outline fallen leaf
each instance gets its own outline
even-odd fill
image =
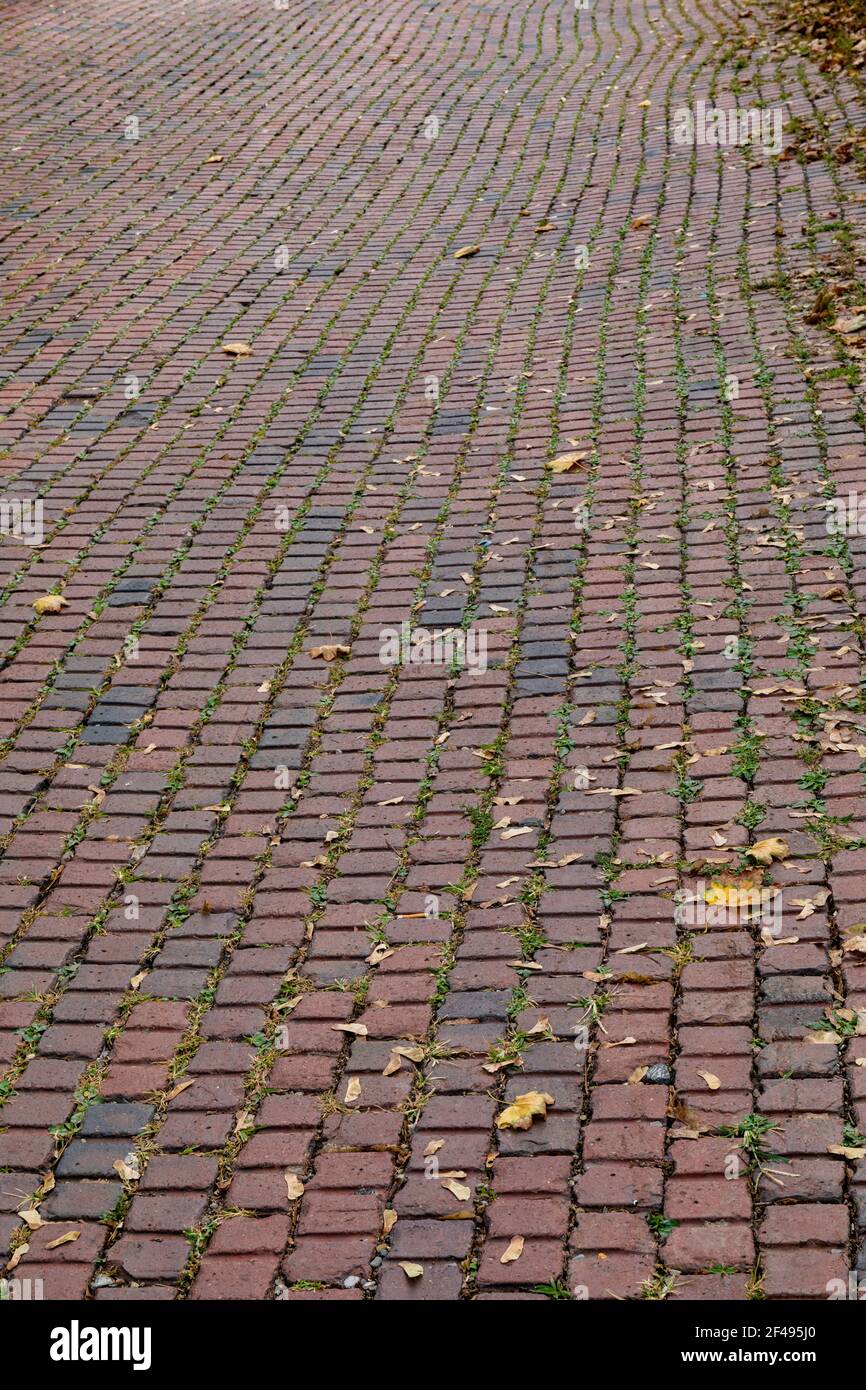
[[[305,1191],[305,1186],[293,1172],[287,1172],[284,1176],[286,1184],[289,1201],[294,1201],[299,1199]]]
[[[51,1250],[76,1241],[80,1238],[81,1231],[70,1231],[65,1234],[48,1243],[45,1247],[46,1250]]]
[[[36,1208],[29,1208],[18,1213],[18,1214],[31,1231],[37,1231],[42,1225],[46,1224]]]
[[[342,1023],[344,1024],[331,1025],[332,1031],[343,1031],[359,1037],[367,1037],[368,1031],[366,1025],[359,1023]]]
[[[474,244],[461,247],[455,252],[453,258],[457,260],[471,257],[480,252],[481,248],[480,244]]]
[[[442,1182],[442,1186],[446,1188],[460,1201],[468,1201],[471,1197],[471,1189],[453,1179],[447,1179]]]
[[[399,1264],[408,1278],[413,1280],[419,1278],[423,1275],[424,1269],[422,1265],[408,1261],[400,1261]]]
[[[69,601],[61,595],[57,595],[47,594],[35,600],[32,605],[37,614],[52,613],[60,613],[65,607],[69,606]]]
[[[504,1253],[500,1258],[500,1264],[508,1264],[517,1261],[521,1256],[523,1252],[525,1241],[524,1236],[514,1236],[510,1241]]]
[[[746,855],[761,864],[768,865],[777,859],[781,860],[786,858],[789,853],[789,846],[783,839],[772,837],[757,842],[752,846],[746,849]]]
[[[137,1160],[134,1164],[127,1163],[125,1159],[119,1159],[114,1162],[112,1166],[124,1182],[134,1182],[139,1180],[140,1176],[140,1171]],[[134,1157],[134,1155],[129,1155],[129,1157]]]
[[[708,1088],[712,1091],[718,1090],[722,1084],[716,1075],[706,1071],[698,1070],[697,1073],[705,1082]]]
[[[649,1069],[647,1065],[642,1065],[634,1069],[627,1079],[627,1084],[635,1085],[640,1083],[647,1073]]]
[[[530,1091],[521,1095],[499,1115],[496,1121],[497,1128],[511,1128],[525,1130],[530,1130],[534,1117],[546,1118],[547,1107],[554,1104],[554,1098],[547,1092]]]
[[[241,341],[235,341],[222,344],[222,351],[228,355],[235,357],[244,357],[250,355],[252,351],[251,347],[248,343]]]
[[[179,1083],[166,1093],[165,1100],[170,1102],[188,1088],[194,1084],[194,1078]]]
[[[398,1214],[395,1209],[387,1208],[383,1211],[383,1234],[388,1235],[398,1220]]]
[[[362,1090],[360,1079],[353,1077],[348,1079],[346,1091],[344,1098],[344,1104],[350,1104],[360,1098]]]
[[[858,1160],[866,1157],[866,1148],[862,1147],[854,1147],[842,1145],[830,1145],[826,1147],[828,1153],[854,1160]]]
[[[583,461],[589,456],[590,450],[568,452],[560,455],[547,463],[547,467],[553,472],[559,474],[575,470],[586,471]]]
[[[321,659],[330,662],[340,657],[350,655],[350,647],[344,644],[327,644],[308,649],[306,654],[312,658]]]

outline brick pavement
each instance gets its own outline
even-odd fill
[[[866,856],[864,641],[866,518],[856,514],[864,462],[859,279],[866,212],[859,90],[775,38],[736,2],[385,0],[375,6],[264,0],[49,5],[11,0],[1,14],[6,155],[0,213],[4,308],[0,381],[3,535],[0,983],[0,1227],[8,1281],[39,1280],[53,1299],[825,1298],[860,1268],[866,1205],[866,976],[859,928]],[[698,105],[754,111],[753,139],[679,140],[679,122]],[[534,1090],[554,1099],[526,1130],[497,1123],[515,1098]],[[829,528],[834,498],[846,500],[845,525]],[[582,456],[560,473],[548,462],[572,449]]]

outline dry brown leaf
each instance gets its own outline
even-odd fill
[[[449,1190],[459,1201],[467,1201],[471,1199],[471,1189],[465,1185],[460,1183],[453,1179],[446,1179],[442,1181],[442,1186]]]
[[[425,1268],[420,1264],[408,1261],[399,1261],[399,1265],[409,1279],[413,1280],[422,1277]]]
[[[342,1031],[360,1037],[367,1037],[368,1031],[366,1025],[359,1023],[344,1023],[331,1026],[332,1031]]]
[[[288,1197],[289,1201],[294,1201],[299,1199],[303,1194],[305,1190],[305,1186],[293,1172],[286,1172],[284,1176],[286,1184]]]
[[[500,1262],[502,1265],[518,1261],[523,1252],[525,1241],[524,1237],[519,1235],[512,1237],[504,1253],[500,1258]]]
[[[344,644],[325,644],[307,650],[306,654],[312,658],[321,659],[330,662],[342,656],[348,656],[350,653],[350,647]]]
[[[194,1079],[189,1079],[176,1085],[167,1092],[165,1098],[167,1102],[170,1102],[188,1088],[194,1084]]]
[[[133,1164],[129,1164],[123,1159],[119,1159],[114,1162],[112,1166],[124,1182],[134,1182],[139,1180],[140,1176],[140,1171],[137,1161]]]
[[[29,1249],[29,1244],[25,1243],[16,1247],[6,1267],[7,1271],[10,1272],[15,1269],[20,1261]]]
[[[383,1234],[387,1236],[392,1230],[398,1219],[398,1213],[393,1208],[386,1208],[383,1212]]]
[[[344,1100],[344,1104],[351,1104],[360,1098],[362,1090],[361,1083],[357,1077],[353,1077],[348,1079]]]
[[[20,1217],[25,1223],[31,1231],[36,1231],[42,1226],[46,1224],[38,1211],[34,1206],[18,1213]]]
[[[48,1243],[45,1247],[46,1250],[51,1250],[76,1241],[80,1238],[81,1231],[70,1231]]]
[[[828,1145],[827,1152],[831,1154],[841,1156],[853,1160],[858,1160],[866,1157],[866,1148],[862,1147],[854,1147],[842,1145]]]
[[[718,1090],[722,1084],[716,1075],[706,1071],[698,1070],[697,1075],[701,1077],[705,1082],[708,1088],[712,1091]]]
[[[481,248],[480,244],[466,245],[458,249],[454,254],[453,258],[457,260],[468,258],[473,256],[480,252]]]

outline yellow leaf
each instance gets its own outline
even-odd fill
[[[638,1084],[643,1080],[649,1069],[647,1065],[642,1065],[634,1069],[627,1079],[627,1084]]]
[[[399,1265],[410,1280],[414,1280],[419,1278],[423,1275],[424,1269],[422,1265],[408,1261],[399,1261]]]
[[[747,856],[764,865],[768,865],[777,859],[782,861],[789,855],[789,846],[783,839],[772,837],[757,842],[746,850]]]
[[[234,341],[222,344],[222,351],[230,356],[239,357],[244,357],[251,354],[252,349],[248,343],[241,341]]]
[[[304,1184],[298,1179],[297,1175],[291,1172],[284,1174],[289,1201],[294,1201],[299,1199],[303,1194],[305,1190]]]
[[[351,1034],[355,1036],[364,1037],[368,1036],[368,1030],[366,1026],[360,1023],[344,1023],[331,1026],[333,1031],[343,1031]]]
[[[828,1153],[854,1160],[858,1160],[866,1157],[866,1148],[862,1147],[854,1147],[842,1145],[830,1145],[826,1147]]]
[[[480,244],[473,244],[461,247],[455,252],[453,258],[457,260],[472,257],[482,250]]]
[[[547,1092],[530,1091],[521,1095],[498,1116],[496,1123],[498,1128],[530,1129],[535,1117],[546,1118],[547,1107],[554,1104],[554,1098]]]
[[[394,1209],[386,1208],[383,1212],[383,1234],[388,1235],[398,1220],[398,1214]]]
[[[452,1179],[447,1179],[442,1182],[442,1186],[446,1188],[460,1201],[467,1201],[471,1199],[471,1188]]]
[[[553,472],[558,474],[573,471],[586,471],[586,467],[582,462],[589,456],[590,450],[568,452],[558,456],[548,462],[547,467]]]
[[[36,1231],[45,1224],[40,1214],[36,1208],[29,1208],[18,1213],[21,1218],[27,1225],[31,1231]]]
[[[46,613],[60,613],[65,607],[69,606],[69,601],[61,595],[47,594],[35,600],[32,605],[36,613],[40,615]]]
[[[517,1261],[523,1252],[525,1242],[524,1237],[519,1235],[512,1238],[500,1259],[500,1264],[508,1264]]]

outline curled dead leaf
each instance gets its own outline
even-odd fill
[[[547,1107],[555,1104],[553,1096],[546,1092],[531,1091],[516,1097],[515,1101],[510,1105],[497,1117],[496,1124],[499,1129],[510,1128],[526,1130],[531,1128],[534,1118],[546,1118]]]
[[[328,662],[333,661],[339,657],[350,656],[350,647],[344,644],[327,644],[308,649],[307,653],[311,658],[322,659]]]

